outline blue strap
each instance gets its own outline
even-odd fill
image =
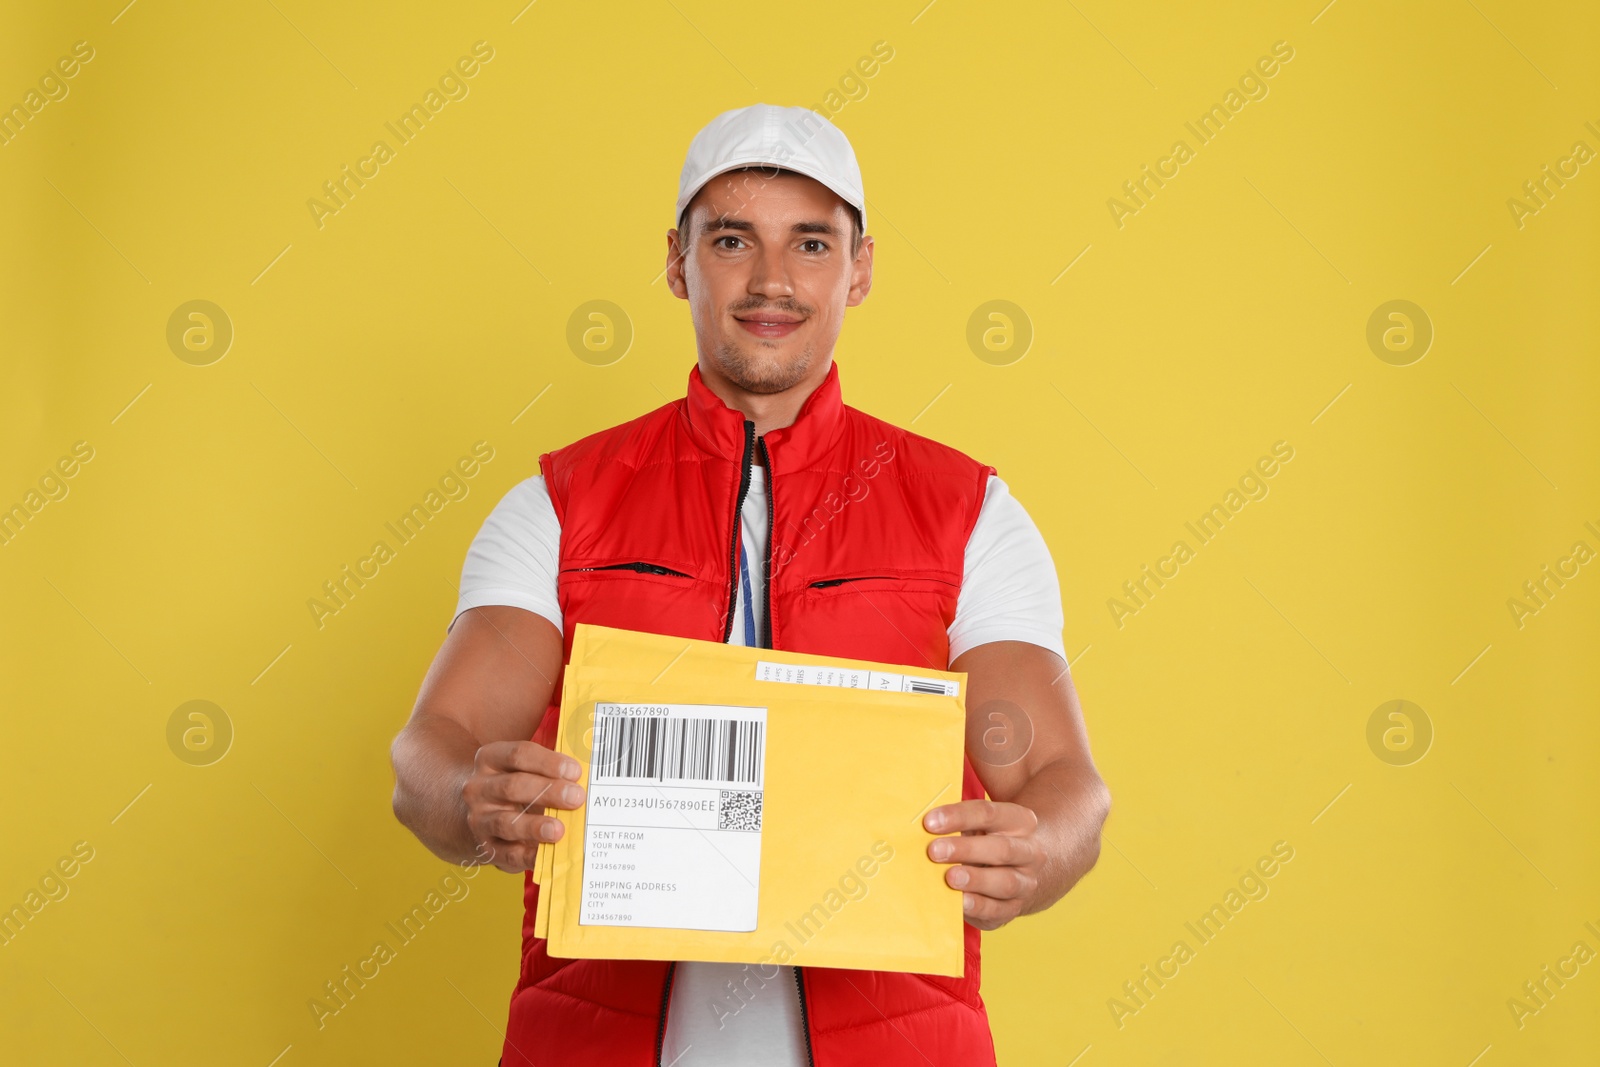
[[[744,614],[745,646],[754,648],[757,644],[755,632],[755,621],[753,615],[752,588],[741,534],[739,549],[740,582]]]

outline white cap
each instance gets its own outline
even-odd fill
[[[684,210],[698,191],[715,176],[747,166],[770,165],[797,172],[820,182],[857,210],[865,233],[865,201],[861,173],[852,147],[846,135],[825,117],[806,107],[783,107],[759,103],[721,113],[697,133],[689,146],[681,176],[675,212],[676,223],[681,224]]]

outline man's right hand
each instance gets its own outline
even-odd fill
[[[558,818],[540,813],[539,808],[577,809],[584,803],[585,790],[575,782],[581,773],[578,762],[531,741],[494,741],[477,748],[473,770],[463,785],[462,796],[468,811],[468,825],[481,854],[487,852],[489,863],[512,874],[533,868],[538,843],[559,841],[564,829]]]
[[[542,813],[543,807],[573,809],[583,802],[583,791],[562,774],[563,764],[574,762],[526,739],[536,735],[562,668],[563,633],[546,618],[521,608],[488,605],[460,613],[428,672],[409,720],[390,747],[395,771],[394,811],[397,817],[438,857],[455,864],[492,864],[513,874],[531,868],[542,831],[559,838],[560,824]]]

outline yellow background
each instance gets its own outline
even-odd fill
[[[106,2],[7,6],[0,38],[0,103],[17,102],[80,39],[96,54],[0,153],[0,507],[17,503],[81,439],[95,456],[0,552],[4,698],[2,907],[18,903],[79,840],[95,855],[0,953],[5,1059],[21,1063],[493,1063],[517,966],[520,879],[486,870],[321,1030],[306,1004],[448,874],[390,815],[388,749],[451,615],[462,556],[485,513],[550,448],[681,395],[694,350],[689,315],[659,278],[682,155],[693,132],[721,110],[757,101],[818,106],[880,39],[895,53],[836,115],[861,158],[878,252],[875,293],[848,315],[838,354],[848,401],[994,463],[1043,528],[1062,578],[1068,650],[1114,807],[1099,868],[1057,907],[986,937],[985,991],[1004,1063],[1558,1064],[1592,1062],[1600,1032],[1600,963],[1591,962],[1520,1028],[1506,1003],[1600,924],[1595,705],[1600,567],[1591,562],[1519,629],[1506,602],[1600,524],[1596,437],[1600,174],[1592,161],[1519,229],[1506,202],[1600,125],[1594,5],[1472,2],[1033,5],[1028,11],[952,1],[774,7],[689,0],[344,6],[289,0],[228,5]],[[1120,1028],[1107,1005],[1279,840],[1296,850],[1269,888]],[[306,604],[481,439],[495,458],[337,614],[318,627]],[[1295,458],[1136,615],[1117,625],[1106,605],[1280,439]],[[495,57],[320,230],[306,205],[480,39]],[[1436,332],[1424,359],[1394,367],[1367,347],[1367,318],[1394,298],[1420,305]],[[167,347],[168,317],[196,298],[221,306],[236,333],[224,359],[195,367]],[[195,767],[168,749],[168,718],[197,698],[222,707],[235,734],[223,760]],[[625,309],[633,344],[609,367],[578,359],[565,340],[572,310],[599,298]],[[1421,761],[1391,766],[1367,746],[1368,717],[1397,698],[1422,707],[1435,736]],[[996,298],[1022,307],[1035,336],[1023,359],[994,366],[967,347],[968,317]],[[1282,39],[1295,55],[1204,148],[1183,130]],[[1120,229],[1106,202],[1183,136],[1197,156]]]

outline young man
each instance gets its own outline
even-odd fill
[[[809,110],[758,104],[719,115],[690,144],[667,248],[667,283],[690,306],[699,350],[684,399],[540,457],[542,473],[512,488],[485,522],[466,559],[457,614],[394,750],[396,815],[440,858],[527,872],[539,841],[559,838],[561,824],[539,811],[583,804],[576,763],[551,752],[563,669],[577,622],[967,672],[969,732],[962,800],[929,809],[923,824],[941,837],[909,862],[937,863],[966,906],[966,972],[958,978],[866,971],[678,962],[551,959],[531,932],[538,887],[527,877],[522,972],[511,1002],[503,1065],[660,1064],[680,1067],[994,1064],[993,1045],[979,988],[979,933],[1057,902],[1095,863],[1110,795],[1095,769],[1062,644],[1059,585],[1043,538],[991,467],[843,405],[833,352],[846,310],[871,290],[873,255],[858,164],[845,134]]]

